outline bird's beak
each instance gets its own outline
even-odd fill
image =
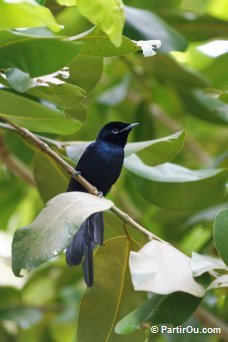
[[[136,126],[140,124],[138,123],[133,123],[131,124],[130,124],[126,127],[119,132],[121,132],[130,130]]]

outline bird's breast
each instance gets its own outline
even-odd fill
[[[107,193],[115,182],[120,174],[123,163],[124,155],[124,151],[121,147],[106,143],[99,143],[95,151],[96,155],[95,159],[96,161],[96,165],[94,165],[94,173],[98,189],[100,189],[103,193]]]
[[[123,149],[119,146],[113,145],[115,144],[105,143],[100,143],[99,145],[98,143],[98,148],[96,150],[97,157],[102,160],[102,162],[109,164],[114,164],[118,161],[120,161],[123,159],[124,153]]]

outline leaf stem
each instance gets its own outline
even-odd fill
[[[44,142],[34,134],[27,129],[23,127],[18,126],[7,119],[4,120],[17,132],[23,137],[28,140],[34,145],[42,152],[46,154],[52,158],[57,164],[61,166],[64,171],[72,177],[74,177],[91,195],[99,196],[100,192],[84,178],[81,174],[77,174],[76,170],[70,165],[66,162],[56,153]],[[131,226],[149,239],[153,239],[164,242],[164,241],[140,225],[135,221],[127,214],[114,205],[110,210],[116,215],[124,222]]]

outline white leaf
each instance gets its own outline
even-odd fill
[[[182,147],[185,136],[185,131],[181,131],[176,133],[162,138],[145,141],[136,142],[132,143],[127,143],[124,149],[125,154],[125,158],[126,158],[135,153],[137,153],[147,148],[149,152],[157,159],[155,160],[159,159],[159,163],[163,163],[168,161],[174,157]],[[79,159],[87,147],[92,141],[88,142],[84,141],[70,141],[68,142],[63,142],[61,146],[65,146],[66,150],[67,156],[71,159],[76,163]],[[159,154],[160,158],[157,158]]]
[[[90,194],[81,192],[66,192],[58,195],[51,199],[46,206],[29,226],[16,230],[13,241],[12,248],[12,265],[13,271],[16,276],[19,276],[21,269],[26,269],[29,271],[46,261],[49,260],[64,250],[70,242],[73,236],[87,217],[94,213],[110,209],[113,204],[111,201],[104,198],[99,198]]]
[[[223,275],[215,279],[210,285],[207,290],[219,288],[226,287],[228,287],[228,274],[224,274],[226,275]]]
[[[76,164],[84,152],[88,145],[92,143],[92,141],[87,142],[85,141],[82,141],[78,142],[73,142],[68,146],[66,146],[66,150],[67,156],[71,159],[72,159]]]
[[[194,252],[192,253],[191,266],[194,277],[197,277],[208,271],[216,269],[228,269],[222,260],[218,258],[213,257],[206,255],[201,255],[197,253]]]
[[[159,40],[149,40],[145,41],[142,40],[138,41],[134,41],[138,47],[139,46],[142,49],[144,57],[150,57],[156,55],[157,51],[161,46],[161,41]]]
[[[197,297],[202,297],[205,292],[204,288],[193,279],[191,268],[191,259],[187,256],[169,244],[153,240],[145,245],[139,252],[131,252],[129,261],[132,279],[135,290],[147,291],[159,294],[168,294],[179,291],[189,293]]]

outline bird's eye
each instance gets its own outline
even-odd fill
[[[115,128],[112,130],[112,133],[116,134],[119,133],[119,130]]]

